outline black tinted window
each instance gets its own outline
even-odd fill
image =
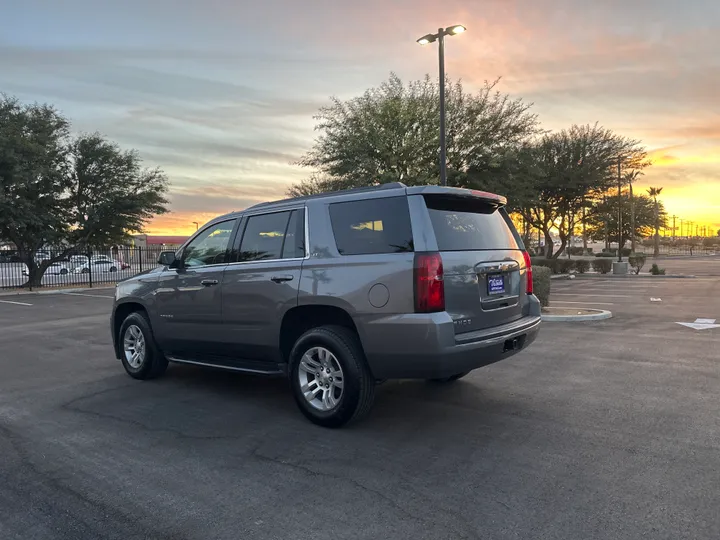
[[[301,258],[305,256],[304,217],[304,210],[294,210],[290,217],[285,236],[283,249],[282,258]]]
[[[185,267],[194,267],[215,264],[220,264],[226,262],[226,257],[229,241],[235,224],[235,220],[231,220],[216,224],[204,230],[195,238],[190,243],[183,251],[182,258]]]
[[[496,209],[492,206],[475,199],[465,199],[449,197],[439,197],[427,196],[425,199],[433,226],[439,249],[445,251],[483,250],[498,249],[519,249],[510,221],[503,209]]]
[[[282,258],[283,244],[291,212],[281,212],[254,216],[249,218],[243,236],[238,257],[239,261],[269,260]]]
[[[330,217],[338,251],[344,255],[391,253],[413,251],[413,241],[407,199],[403,197],[394,197],[341,203],[330,204]]]

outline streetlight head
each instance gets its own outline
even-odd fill
[[[436,35],[432,34],[427,34],[416,41],[421,45],[426,45],[436,41],[437,37]]]
[[[449,27],[446,30],[447,33],[454,35],[460,34],[466,32],[467,28],[465,26],[461,25],[457,25]]]

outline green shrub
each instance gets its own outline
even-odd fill
[[[599,258],[591,262],[594,270],[600,273],[605,274],[609,273],[612,268],[612,261],[607,258]]]
[[[540,301],[542,307],[547,307],[549,304],[549,300],[551,284],[551,269],[545,266],[536,266],[532,265],[533,279],[533,291]]]
[[[602,255],[605,256],[617,256],[617,249],[611,249],[603,248],[601,253],[610,254],[608,255]],[[631,248],[623,248],[621,251],[622,256],[625,257],[630,256],[632,252]]]
[[[659,268],[657,264],[654,263],[651,268],[650,273],[653,275],[665,275],[666,271],[667,270]]]
[[[638,275],[644,266],[646,262],[647,258],[646,254],[642,253],[637,253],[629,256],[629,264],[633,269],[636,275]]]
[[[575,268],[579,273],[583,274],[589,270],[590,268],[590,261],[582,259],[575,261]]]
[[[576,261],[571,259],[560,258],[556,260],[556,273],[560,273],[562,274],[569,273],[571,270],[575,269],[575,265]]]
[[[603,251],[603,252],[595,254],[595,257],[598,258],[612,258],[616,256],[615,254],[616,253]]]
[[[582,247],[569,247],[568,250],[570,253],[570,255],[579,256],[587,255],[591,255],[593,254],[593,250],[592,248],[588,248],[586,249]]]
[[[531,258],[531,262],[532,266],[536,266],[549,268],[552,274],[558,272],[558,259],[535,258]]]

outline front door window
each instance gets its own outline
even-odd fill
[[[226,262],[228,247],[232,232],[235,224],[235,220],[230,220],[213,225],[207,228],[189,243],[183,251],[182,259],[184,267],[191,268],[216,264],[222,264]]]

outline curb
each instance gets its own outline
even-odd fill
[[[690,279],[693,279],[697,277],[696,275],[672,274],[661,275],[643,274],[630,274],[620,275],[609,273],[605,274],[591,273],[586,273],[582,274],[576,273],[574,274],[555,274],[551,275],[551,279],[572,279],[576,278],[585,279],[602,279],[613,278],[617,279],[656,278]]]
[[[55,289],[35,291],[24,291],[6,292],[0,293],[0,297],[41,295],[58,294],[76,292],[99,291],[103,290],[114,289],[115,285],[110,286],[104,286],[94,287],[59,289]]]
[[[596,312],[588,315],[555,315],[543,313],[541,315],[542,321],[553,322],[564,322],[591,321],[602,320],[612,318],[612,312],[605,310],[582,308]]]

